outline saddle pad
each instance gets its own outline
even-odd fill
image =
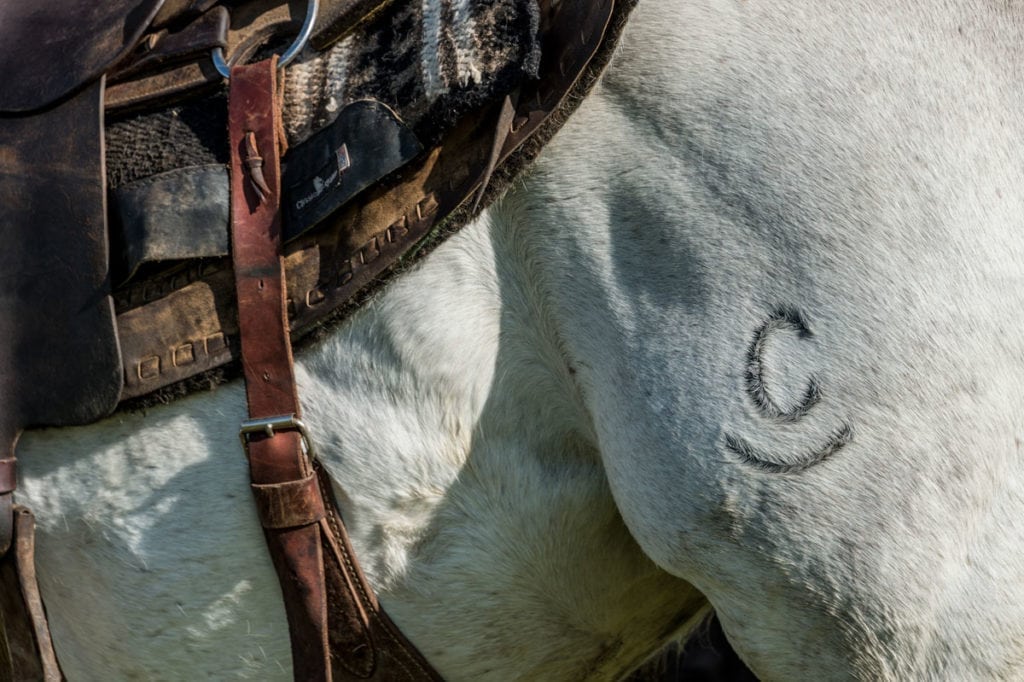
[[[378,100],[396,111],[426,145],[432,144],[464,114],[509,91],[524,78],[537,77],[541,53],[539,41],[540,11],[536,0],[424,0],[420,2],[393,3],[328,50],[289,69],[286,84],[285,124],[291,144],[326,126],[349,103],[364,99]]]
[[[287,69],[285,118],[291,150],[285,160],[285,239],[298,236],[447,134],[459,118],[513,90],[520,83],[537,77],[540,59],[540,10],[537,0],[430,0],[414,3],[377,3],[377,11],[331,48]],[[215,172],[227,159],[223,96],[215,95],[201,100],[181,103],[160,111],[116,116],[107,126],[107,181],[113,193],[114,263],[114,284],[126,282],[145,264],[227,255],[226,207],[219,204],[226,193],[227,174]],[[344,178],[322,174],[305,159],[318,154],[333,156],[345,143],[356,158]],[[192,197],[189,210],[176,212],[173,222],[151,213],[148,220],[136,209],[184,196]],[[345,120],[366,104],[391,113],[392,125],[355,126]],[[196,193],[184,189],[187,174],[215,175],[214,185],[224,191]],[[381,156],[372,145],[412,137],[400,144],[407,152]],[[344,137],[328,145],[332,127]],[[313,187],[330,176],[338,180],[330,186]],[[157,220],[167,229],[152,229]],[[367,165],[367,160],[378,157],[381,162]]]
[[[399,169],[367,186],[361,179],[370,157],[357,147],[351,130],[329,140],[323,158],[334,163],[331,172],[313,174],[311,198],[321,196],[316,180],[333,186],[335,174],[355,190],[313,229],[286,244],[287,312],[295,338],[312,335],[350,313],[388,278],[458,228],[509,184],[560,126],[605,66],[633,4],[630,0],[462,0],[425,0],[414,7],[388,5],[331,49],[288,70],[291,142],[296,153],[322,118],[340,120],[369,98],[409,126],[424,149]],[[122,400],[135,407],[165,401],[233,376],[216,369],[237,358],[237,320],[233,308],[232,273],[219,258],[150,263],[114,291],[125,378]],[[185,103],[170,111],[121,117],[108,128],[108,166],[115,197],[153,175],[185,166],[216,165],[226,150],[216,135],[203,135],[206,106],[216,112],[217,95],[204,102]],[[128,138],[146,139],[144,164],[135,164]],[[179,141],[192,135],[203,149],[162,142],[159,135],[168,130]],[[463,35],[454,26],[476,24],[482,31]],[[174,155],[192,154],[194,161],[173,165]],[[439,34],[430,17],[449,16]],[[434,122],[456,117],[454,124],[434,128]],[[110,151],[123,149],[130,153],[120,159]]]
[[[425,0],[421,2],[391,2],[331,48],[286,69],[284,119],[289,145],[296,145],[329,125],[347,105],[360,100],[376,100],[394,111],[425,146],[438,141],[460,117],[512,90],[517,82],[537,77],[540,59],[538,0]],[[109,118],[107,126],[107,179],[110,189],[180,168],[228,161],[222,94],[203,100],[187,102],[156,112],[128,113]]]

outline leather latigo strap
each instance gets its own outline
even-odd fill
[[[286,426],[284,430],[251,433],[246,447],[260,521],[282,586],[290,630],[295,678],[299,680],[400,679],[440,679],[410,643],[404,639],[383,612],[357,566],[343,525],[337,514],[326,477],[312,464],[303,434]],[[299,417],[288,325],[281,237],[280,193],[281,115],[275,58],[252,65],[233,67],[230,80],[229,125],[231,152],[231,191],[232,243],[241,349],[251,423],[278,418],[280,424]]]
[[[258,418],[299,414],[293,372],[290,341],[284,319],[284,286],[280,250],[280,156],[279,141],[280,111],[276,81],[276,58],[255,64],[232,69],[229,99],[229,125],[231,156],[231,203],[233,256],[244,372],[250,418]],[[315,522],[281,529],[264,518],[265,537],[281,582],[291,636],[296,679],[327,679],[329,656],[326,633],[326,603],[319,535]],[[247,447],[252,482],[267,497],[274,491],[306,478],[311,474],[297,431],[253,436]]]

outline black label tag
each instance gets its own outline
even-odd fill
[[[289,150],[282,176],[285,239],[290,239],[300,235],[343,206],[358,194],[415,158],[422,150],[422,146],[415,136],[388,107],[376,101],[364,100],[347,105],[332,123],[306,141]]]

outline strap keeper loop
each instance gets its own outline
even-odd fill
[[[324,504],[318,485],[317,475],[314,473],[303,479],[277,484],[251,484],[262,526],[268,529],[279,529],[301,527],[317,523],[326,516]]]

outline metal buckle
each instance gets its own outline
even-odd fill
[[[302,27],[294,42],[279,58],[278,67],[283,68],[291,62],[305,46],[309,39],[314,28],[319,7],[319,0],[309,0],[307,7],[307,13]],[[222,47],[215,47],[212,54],[212,59],[215,69],[226,79],[230,78],[230,65],[226,62]]]
[[[248,435],[254,433],[265,433],[268,438],[274,436],[278,431],[296,430],[300,435],[306,454],[311,460],[315,460],[317,456],[311,439],[304,423],[293,414],[246,420],[241,423],[239,433],[243,449],[247,451],[248,441]]]

